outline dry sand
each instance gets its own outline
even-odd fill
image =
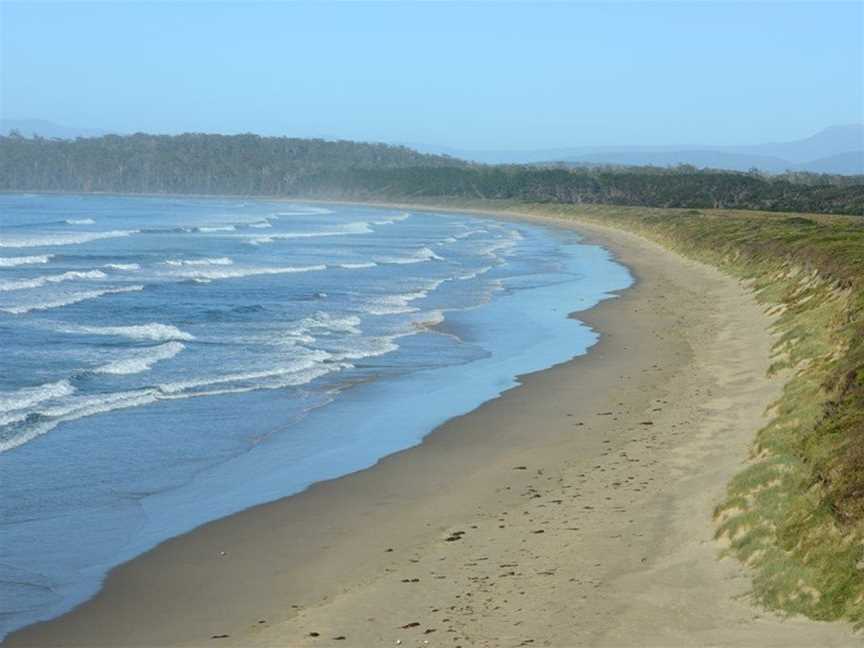
[[[58,620],[37,625],[9,637],[8,646],[389,646],[847,646],[861,643],[845,625],[779,618],[755,608],[748,602],[749,575],[737,561],[720,558],[711,515],[730,477],[740,468],[768,405],[779,395],[781,385],[766,378],[771,340],[768,318],[742,285],[711,268],[683,259],[639,237],[587,225],[579,228],[610,249],[637,275],[637,286],[579,317],[604,334],[589,355],[523,378],[521,386],[436,430],[419,446],[389,457],[370,469],[315,486],[303,493],[220,520],[168,542],[113,571],[98,597]]]

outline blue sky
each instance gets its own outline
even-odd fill
[[[829,125],[864,121],[864,4],[857,2],[531,3],[527,2],[251,3],[170,2],[152,3],[3,3],[0,7],[0,105],[3,117],[48,119],[62,124],[127,132],[246,132],[432,144],[466,148],[521,149],[606,144],[736,144],[797,139]]]

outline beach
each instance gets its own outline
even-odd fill
[[[100,594],[71,613],[10,635],[8,646],[328,645],[643,646],[842,646],[856,643],[848,627],[771,616],[748,603],[749,576],[744,566],[719,556],[724,544],[714,540],[713,508],[721,499],[727,482],[746,460],[754,436],[783,382],[766,378],[771,346],[770,319],[742,284],[712,268],[686,260],[636,236],[583,224],[576,227],[631,269],[636,285],[578,317],[602,335],[587,355],[521,378],[521,386],[439,427],[420,445],[389,456],[369,469],[315,485],[304,492],[215,521],[165,543],[111,572]]]

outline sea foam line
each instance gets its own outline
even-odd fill
[[[157,323],[148,323],[139,325],[117,326],[83,326],[67,327],[59,330],[70,333],[126,337],[134,340],[161,341],[188,341],[195,340],[194,336],[172,325]]]
[[[37,255],[35,256],[5,257],[0,257],[0,267],[13,267],[21,265],[38,264],[44,264],[49,262],[53,257],[53,255]]]
[[[373,267],[375,267],[379,264],[371,260],[370,262],[346,263],[340,264],[339,267],[346,269],[363,269]]]
[[[331,362],[324,364],[319,360],[332,358],[330,353],[316,350],[311,357],[295,362],[293,366],[273,370],[231,374],[206,379],[167,384],[140,390],[104,394],[75,396],[51,406],[17,415],[16,421],[25,420],[29,414],[36,414],[52,420],[41,421],[19,432],[10,438],[0,439],[0,453],[16,448],[52,430],[60,423],[98,414],[145,405],[164,399],[180,399],[221,394],[246,392],[261,389],[275,389],[306,384],[318,377],[352,366],[346,363]],[[193,392],[189,390],[201,387],[219,386],[213,390]],[[264,383],[247,383],[261,380],[271,380]]]
[[[415,312],[419,310],[418,308],[410,305],[410,302],[424,298],[430,293],[426,290],[420,290],[414,292],[379,296],[369,299],[362,307],[364,311],[372,315],[389,315]]]
[[[116,230],[112,231],[87,233],[53,234],[45,235],[41,237],[19,238],[0,238],[0,248],[16,248],[60,246],[81,244],[97,240],[129,236],[138,233],[140,230]]]
[[[292,232],[272,234],[266,236],[250,238],[248,242],[255,245],[270,243],[279,240],[285,240],[326,237],[365,234],[373,233],[370,223],[365,221],[358,221],[358,222],[336,225],[329,229],[304,232]]]
[[[201,226],[194,228],[194,232],[195,231],[202,233],[207,233],[225,231],[235,231],[236,227],[233,225],[221,225],[217,226]]]
[[[104,295],[125,293],[143,290],[144,286],[138,285],[119,288],[89,291],[71,294],[58,299],[34,304],[0,308],[0,310],[12,314],[24,314],[36,310],[46,310],[61,307],[104,296]]]
[[[292,266],[272,268],[254,268],[200,269],[188,270],[172,273],[170,277],[175,278],[208,281],[220,279],[242,278],[252,276],[310,272],[327,270],[326,264],[307,266]]]
[[[92,370],[95,373],[100,373],[120,375],[126,375],[140,373],[147,371],[158,362],[170,359],[184,350],[185,346],[179,342],[173,341],[153,347],[131,350],[122,357],[107,364]]]
[[[419,263],[434,260],[444,261],[445,260],[428,247],[423,247],[418,250],[408,257],[376,257],[375,260],[377,263],[401,265]]]
[[[51,383],[48,383],[34,387],[23,388],[12,392],[0,392],[0,412],[7,413],[23,409],[47,400],[55,399],[72,394],[76,390],[67,379]],[[1,419],[0,424],[3,424]]]
[[[227,257],[221,257],[217,258],[213,258],[181,260],[168,260],[164,262],[166,265],[175,266],[200,266],[217,265],[222,266],[227,265],[231,265],[235,262]]]
[[[25,279],[4,281],[0,281],[0,291],[12,291],[26,289],[38,288],[50,283],[60,283],[65,281],[82,280],[92,280],[103,279],[107,277],[105,273],[98,270],[92,270],[88,271],[71,271],[55,275],[49,275]]]

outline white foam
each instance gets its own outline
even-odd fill
[[[217,258],[194,259],[186,260],[171,260],[165,261],[165,264],[173,266],[200,266],[217,265],[219,266],[230,265],[234,264],[233,260],[227,257],[221,257]]]
[[[296,359],[279,368],[261,371],[240,372],[187,381],[182,381],[160,385],[158,389],[163,395],[176,395],[196,388],[230,384],[231,383],[256,381],[273,378],[281,378],[314,368],[322,362],[333,357],[328,352],[320,350],[309,351],[307,357]],[[252,384],[251,388],[258,388]]]
[[[320,328],[338,332],[356,333],[360,332],[358,328],[361,323],[361,319],[356,316],[346,316],[342,317],[334,316],[322,311],[318,311],[312,316],[300,320],[299,324],[301,328],[296,331],[303,332]]]
[[[311,214],[330,214],[334,212],[330,209],[308,206],[304,206],[295,206],[296,211],[286,211],[277,213],[278,216],[310,215]]]
[[[263,237],[255,237],[250,240],[253,244],[268,243],[278,240],[284,240],[325,237],[339,236],[374,233],[369,223],[364,221],[349,223],[341,225],[335,225],[327,229],[301,232],[291,232],[274,234]]]
[[[414,327],[418,329],[426,329],[440,324],[445,320],[445,316],[443,310],[434,310],[418,314],[411,322]]]
[[[140,270],[141,266],[138,264],[133,263],[129,264],[106,264],[102,267],[109,269],[117,270],[122,271],[131,271]]]
[[[0,453],[10,450],[50,431],[62,422],[122,409],[147,405],[162,399],[178,399],[221,394],[245,392],[261,389],[275,389],[306,384],[316,378],[352,365],[334,362],[323,364],[321,360],[332,358],[331,354],[320,350],[312,352],[310,356],[291,365],[274,370],[229,374],[212,378],[161,385],[155,388],[95,395],[73,396],[66,395],[49,397],[58,400],[57,404],[39,408],[38,414],[52,420],[42,421],[29,427],[10,438],[0,440]],[[204,391],[189,391],[198,388],[212,386],[217,388]],[[15,416],[16,420],[25,420],[26,414]],[[38,402],[48,402],[47,398]]]
[[[399,349],[399,345],[395,341],[398,336],[392,336],[353,337],[339,341],[329,347],[336,360],[356,360],[383,355]]]
[[[465,232],[454,235],[453,238],[458,239],[463,239],[472,236],[480,234],[489,234],[488,230],[482,229],[472,229]]]
[[[102,239],[124,237],[138,233],[138,230],[118,230],[102,232],[82,233],[60,233],[26,237],[0,237],[0,248],[48,247],[80,244]]]
[[[43,384],[36,387],[23,388],[12,392],[0,392],[0,412],[5,413],[21,410],[42,402],[67,396],[73,393],[75,389],[66,379],[56,382]],[[0,425],[5,424],[1,419]]]
[[[1,308],[0,310],[13,314],[24,314],[36,310],[46,310],[65,306],[100,297],[106,295],[123,293],[143,290],[144,286],[139,285],[120,288],[89,291],[69,294],[50,301],[40,302],[32,304]]]
[[[224,225],[220,226],[203,226],[195,228],[197,232],[206,233],[226,231],[235,231],[236,227],[233,225]]]
[[[184,350],[185,346],[179,342],[173,341],[153,347],[132,350],[124,353],[124,357],[92,370],[96,373],[102,373],[120,375],[136,374],[149,370],[155,363],[172,358]]]
[[[501,251],[502,256],[507,256],[508,252],[517,245],[516,239],[511,238],[509,239],[505,239],[497,240],[487,244],[479,246],[476,250],[477,253],[484,256],[497,257],[496,252]]]
[[[0,280],[0,291],[10,291],[37,288],[50,283],[60,283],[65,281],[105,279],[107,275],[99,270],[93,270],[89,271],[71,271],[61,274],[36,277],[27,279],[4,281]]]
[[[27,429],[11,438],[0,441],[0,453],[7,451],[22,445],[52,430],[63,421],[67,421],[120,409],[145,405],[157,401],[157,393],[153,390],[143,390],[134,392],[118,392],[107,394],[69,398],[56,406],[40,409],[38,413],[45,417],[53,418],[54,420],[44,421]]]
[[[426,297],[429,291],[421,290],[408,293],[387,295],[375,297],[371,299],[363,306],[363,310],[368,313],[374,315],[389,315],[415,312],[420,309],[410,305],[410,302]]]
[[[357,263],[348,263],[340,264],[340,267],[346,269],[361,269],[373,267],[376,267],[378,264],[374,262],[361,262]]]
[[[15,409],[4,419],[0,418],[0,424],[25,420],[29,414],[37,413],[48,420],[38,421],[10,438],[0,439],[0,453],[19,446],[54,429],[59,423],[121,409],[142,406],[164,399],[178,399],[211,395],[244,392],[262,389],[275,389],[306,384],[318,377],[352,366],[346,363],[324,362],[333,358],[332,354],[322,350],[312,350],[294,361],[275,369],[224,374],[208,378],[166,384],[151,388],[132,391],[75,396],[73,387],[66,381],[0,394],[0,399],[7,398]],[[144,363],[134,366],[130,363],[122,366],[117,362],[111,373],[131,373],[133,369],[144,370],[143,364],[152,364],[156,354],[148,358],[137,358]],[[183,349],[181,344],[159,345],[159,360]],[[34,405],[41,405],[37,410],[22,411]]]
[[[262,275],[272,275],[292,273],[297,273],[326,270],[327,266],[323,265],[303,266],[294,266],[270,268],[241,268],[219,269],[204,269],[186,270],[172,274],[171,277],[204,281],[237,278]]]
[[[408,213],[404,213],[402,214],[385,219],[375,221],[371,221],[373,225],[383,226],[384,225],[394,224],[405,220],[412,215]]]
[[[19,410],[9,413],[0,413],[0,427],[17,423],[19,423],[27,419],[30,413],[25,410]],[[2,443],[0,443],[0,447],[2,447]]]
[[[90,218],[83,219],[66,219],[65,223],[73,225],[90,225],[95,224],[94,220]]]
[[[248,226],[252,228],[271,228],[273,224],[268,221],[260,221],[262,222],[250,223]]]
[[[469,280],[477,277],[488,272],[493,269],[493,266],[487,266],[472,272],[456,276],[456,279],[461,280]]]
[[[39,255],[37,256],[5,257],[0,257],[0,267],[13,267],[21,265],[38,264],[46,264],[54,255]]]
[[[260,245],[265,244],[272,243],[274,239],[268,236],[263,237],[257,237],[249,239],[247,243],[254,245]]]
[[[409,257],[379,257],[375,259],[377,263],[391,264],[395,264],[399,265],[419,263],[434,260],[445,260],[428,247],[422,247]]]
[[[73,333],[116,336],[124,337],[135,340],[164,341],[178,340],[187,341],[195,340],[194,336],[172,325],[157,323],[123,326],[105,326],[101,327],[89,326],[79,326],[62,329],[66,332]]]

